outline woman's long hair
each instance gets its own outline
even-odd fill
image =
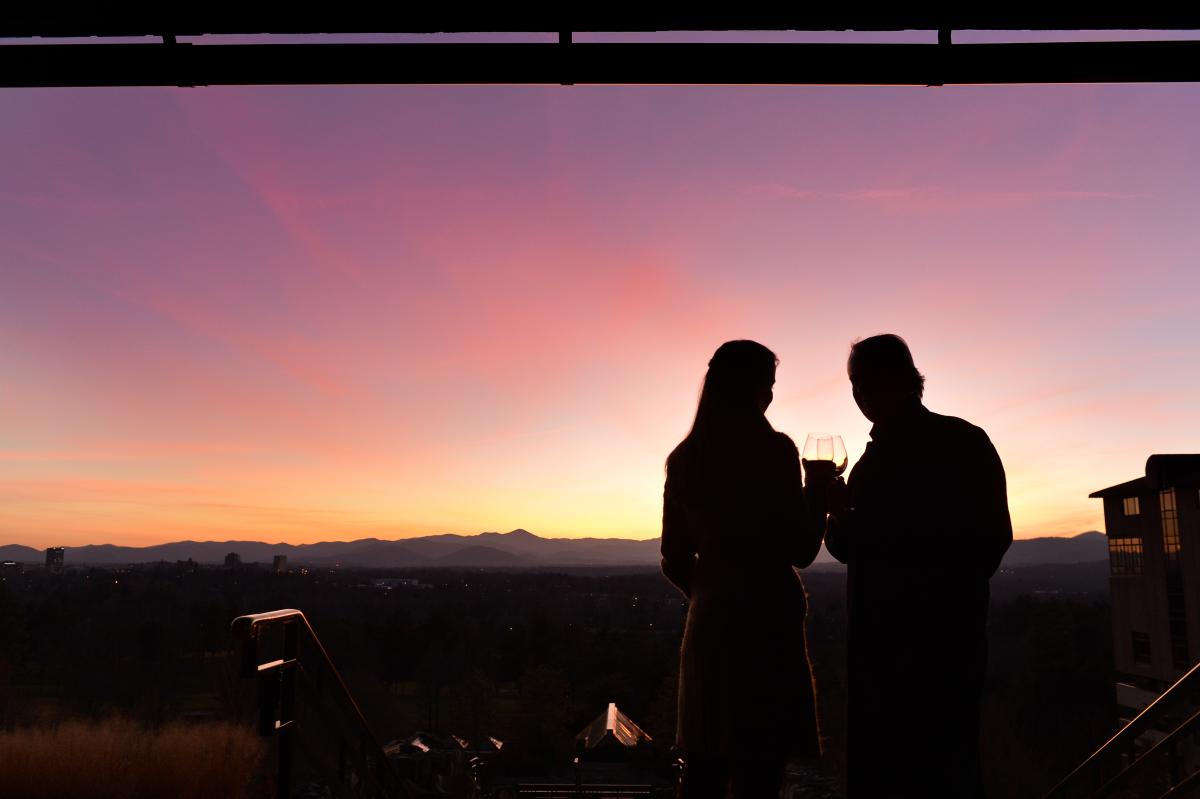
[[[692,428],[671,458],[686,454],[693,489],[703,491],[727,469],[735,466],[732,456],[739,447],[758,434],[772,430],[759,404],[762,393],[772,385],[778,360],[775,354],[762,344],[749,340],[734,340],[722,344],[709,361]]]

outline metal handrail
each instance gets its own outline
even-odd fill
[[[374,736],[362,711],[304,613],[297,609],[282,609],[262,613],[239,616],[232,621],[231,630],[233,637],[244,642],[241,672],[242,677],[259,677],[260,734],[276,735],[280,738],[277,792],[280,799],[288,799],[290,795],[292,735],[296,726],[294,717],[295,673],[302,670],[299,658],[297,630],[303,629],[325,668],[332,676],[340,691],[340,698],[349,709],[363,736],[363,749],[369,743],[383,776],[398,787],[401,783],[382,747]],[[278,625],[284,626],[284,650],[282,658],[263,663],[259,662],[258,641],[263,630]],[[278,672],[278,683],[274,679],[273,674]],[[279,708],[278,719],[275,713],[276,704]]]
[[[1196,787],[1200,786],[1200,771],[1197,771],[1160,796],[1159,799],[1171,799],[1174,797],[1181,797],[1189,795]]]
[[[1144,752],[1138,758],[1119,773],[1103,785],[1095,795],[1097,799],[1107,795],[1119,787],[1133,774],[1137,772],[1155,757],[1163,753],[1170,753],[1175,745],[1185,736],[1200,724],[1200,711],[1193,714],[1184,722]]]
[[[1045,795],[1044,799],[1052,799],[1058,796],[1082,775],[1093,768],[1120,746],[1125,752],[1137,737],[1149,729],[1165,712],[1170,703],[1186,690],[1200,686],[1200,661],[1168,688],[1057,784]],[[1152,749],[1130,764],[1101,788],[1105,791],[1112,789],[1149,756],[1153,756],[1158,747]]]

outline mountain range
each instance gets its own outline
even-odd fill
[[[290,565],[304,565],[388,568],[453,567],[466,568],[532,568],[554,566],[658,566],[660,558],[659,539],[583,538],[543,538],[520,528],[507,533],[487,532],[474,535],[448,534],[390,540],[367,538],[346,542],[325,542],[298,545],[255,541],[182,541],[143,547],[130,547],[107,544],[65,548],[65,565],[120,565],[192,559],[200,563],[222,563],[227,553],[237,552],[243,562],[271,562],[274,555],[287,555]],[[1048,537],[1016,540],[1004,558],[1005,567],[1094,562],[1108,559],[1105,534],[1093,531],[1070,537]],[[44,563],[44,551],[20,545],[0,546],[0,559],[29,563]],[[836,563],[823,547],[816,564]]]

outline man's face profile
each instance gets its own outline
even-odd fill
[[[848,361],[847,370],[855,402],[865,417],[873,423],[877,423],[891,416],[899,406],[903,396],[903,392],[894,376],[889,375],[878,364],[864,363],[863,359],[852,356]]]

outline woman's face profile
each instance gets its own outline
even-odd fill
[[[775,382],[774,374],[772,374],[770,382],[761,387],[757,395],[756,400],[760,411],[765,413],[773,400],[773,386]]]

